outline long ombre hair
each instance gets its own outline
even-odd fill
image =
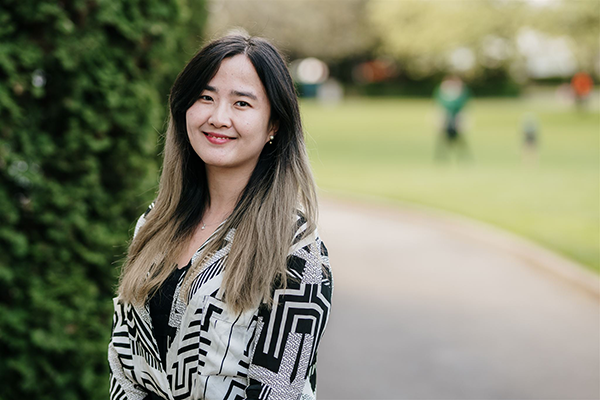
[[[190,144],[186,128],[186,111],[196,102],[204,88],[217,72],[223,59],[240,54],[246,55],[253,65],[266,91],[271,107],[271,122],[279,122],[278,134],[272,144],[265,145],[257,164],[232,213],[203,250],[204,257],[198,257],[186,275],[183,287],[188,288],[205,260],[222,246],[228,232],[233,228],[235,233],[229,254],[225,262],[223,285],[227,305],[234,313],[255,307],[262,301],[270,305],[273,283],[280,282],[285,288],[287,259],[296,221],[297,211],[301,210],[307,222],[307,234],[315,230],[317,214],[316,191],[306,152],[296,92],[284,60],[275,48],[264,39],[234,35],[215,40],[199,51],[184,68],[175,81],[170,94],[170,118],[166,135],[163,164],[158,193],[154,207],[147,216],[144,224],[130,244],[126,261],[122,270],[118,292],[121,300],[136,304],[143,304],[177,267],[176,260],[188,244],[210,201],[204,162],[197,155]],[[182,290],[182,297],[187,299],[186,290]]]

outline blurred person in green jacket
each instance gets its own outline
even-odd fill
[[[441,160],[446,159],[449,151],[456,151],[456,153],[466,158],[470,156],[468,146],[464,138],[463,129],[463,116],[462,111],[469,100],[470,96],[470,92],[468,88],[458,76],[454,75],[450,75],[445,78],[434,93],[434,98],[444,111],[443,123],[442,130],[436,145],[435,156],[437,160]]]

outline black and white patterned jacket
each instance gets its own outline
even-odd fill
[[[273,400],[307,400],[316,398],[316,362],[318,345],[327,323],[331,305],[332,284],[327,250],[316,232],[306,235],[306,225],[299,215],[297,231],[288,255],[288,288],[275,290],[271,309],[264,306],[232,316],[222,301],[221,283],[223,276],[223,264],[229,252],[235,231],[228,232],[224,246],[210,258],[206,266],[193,280],[187,304],[178,297],[183,277],[179,281],[174,297],[169,324],[178,330],[167,352],[166,371],[162,365],[154,336],[148,306],[138,307],[123,303],[115,298],[112,337],[107,351],[111,373],[110,384],[110,399],[142,400],[151,392],[169,400],[182,399],[228,400],[250,399]],[[136,227],[136,232],[146,220],[142,216]],[[204,245],[193,257],[201,256]]]

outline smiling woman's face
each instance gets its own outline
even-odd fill
[[[250,175],[255,167],[261,152],[271,135],[275,135],[277,126],[269,124],[271,108],[266,92],[254,67],[247,56],[240,54],[223,60],[215,76],[210,80],[198,100],[186,111],[186,121],[187,133],[191,144],[196,153],[204,162],[208,169],[213,168],[237,169]]]

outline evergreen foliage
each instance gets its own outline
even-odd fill
[[[191,0],[1,0],[0,11],[0,376],[0,399],[103,399],[108,397],[108,372],[106,349],[111,330],[112,302],[119,262],[123,257],[133,224],[154,195],[157,170],[157,139],[166,117],[168,88],[178,72],[195,51],[205,19],[204,2]]]

